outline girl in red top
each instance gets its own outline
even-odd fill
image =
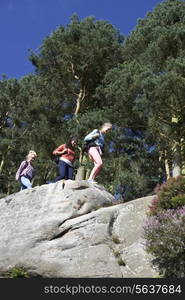
[[[77,139],[73,137],[65,144],[63,144],[56,148],[53,152],[54,155],[58,155],[60,157],[59,160],[58,166],[59,176],[57,177],[53,180],[47,183],[53,183],[58,181],[62,179],[73,179],[74,170],[73,165],[75,158],[75,147],[77,143]]]

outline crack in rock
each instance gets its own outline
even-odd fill
[[[64,224],[63,228],[61,228],[62,230],[51,238],[50,241],[55,239],[60,238],[62,237],[70,231],[73,231],[79,229],[80,227],[84,227],[86,224],[86,223],[95,218],[95,216],[91,216],[93,217],[80,221],[79,221],[75,224],[66,224],[66,227]],[[62,222],[59,226],[60,227],[66,222],[70,221],[71,220],[75,218],[73,217],[70,218]]]
[[[112,233],[115,221],[116,221],[119,214],[119,212],[117,211],[113,213],[110,219],[110,221],[108,225],[108,232],[111,237],[112,235]]]

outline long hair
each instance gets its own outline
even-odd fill
[[[71,136],[66,144],[66,147],[71,149],[72,151],[74,148],[72,144],[72,141],[75,141],[77,144],[78,139],[76,137],[72,136],[72,138]]]

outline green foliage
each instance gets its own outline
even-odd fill
[[[126,266],[126,265],[121,256],[118,258],[118,265],[121,266]]]
[[[14,267],[10,270],[9,271],[7,275],[9,278],[28,278],[30,277],[26,271],[21,267],[17,266]]]
[[[99,128],[104,122],[109,121],[114,124],[113,130],[106,135],[106,147],[103,157],[104,164],[98,180],[113,194],[119,190],[120,196],[120,201],[127,201],[151,193],[155,185],[164,179],[166,161],[174,160],[175,152],[179,146],[178,156],[179,167],[183,165],[185,158],[184,126],[185,122],[184,105],[183,101],[185,92],[184,83],[185,72],[184,45],[184,2],[179,0],[172,1],[168,0],[160,4],[143,19],[139,21],[136,27],[125,40],[118,30],[106,21],[96,21],[94,17],[88,17],[81,21],[75,14],[68,25],[58,27],[50,36],[46,37],[37,52],[30,52],[30,60],[35,67],[35,75],[28,75],[18,80],[4,78],[0,83],[0,141],[1,145],[0,162],[0,193],[9,193],[17,191],[19,187],[14,178],[16,170],[29,150],[33,149],[39,154],[35,164],[37,174],[34,181],[34,185],[38,185],[55,176],[56,168],[50,159],[51,153],[57,146],[67,141],[71,135],[77,136],[79,140],[75,170],[83,165],[86,169],[86,176],[92,166],[88,159],[82,157],[82,142],[85,135],[95,128]]]
[[[38,121],[34,120],[35,129],[43,128],[40,130],[35,131],[34,141],[38,136],[37,148],[39,152],[43,153],[39,160],[46,158],[51,151],[58,145],[66,142],[71,135],[79,137],[77,156],[81,154],[81,148],[83,139],[90,130],[101,126],[103,122],[109,120],[104,111],[104,103],[97,98],[95,93],[96,89],[104,77],[105,72],[122,61],[122,44],[123,38],[117,29],[105,21],[95,21],[95,18],[89,17],[81,21],[77,16],[72,16],[70,24],[65,27],[61,26],[48,37],[43,42],[38,53],[31,52],[30,59],[36,67],[40,85],[38,98],[40,102],[37,112],[41,110],[42,114],[36,115]],[[76,161],[75,168],[80,166],[82,160]],[[47,151],[42,152],[43,144],[46,144]],[[45,170],[45,178],[52,175]],[[43,182],[41,178],[38,181]]]
[[[159,211],[169,209],[173,209],[184,206],[185,204],[185,177],[181,176],[175,178],[171,178],[165,183],[164,183],[156,188],[156,196],[153,201],[150,207],[150,214],[153,215],[157,214]]]
[[[153,262],[154,266],[156,266],[159,271],[159,273],[162,277],[175,278],[185,278],[185,236],[184,232],[185,224],[185,205],[181,209],[174,209],[166,210],[162,212],[155,216],[150,216],[146,221],[144,227],[144,237],[146,241],[146,250],[154,257]]]
[[[20,85],[18,81],[14,79],[7,80],[9,79],[5,78],[0,82],[0,146],[1,150],[0,155],[0,192],[4,193],[8,193],[12,190],[15,185],[15,181],[13,180],[16,163],[14,159],[17,153],[17,149],[20,149],[25,137],[27,130],[23,125],[21,128],[21,123],[24,122],[22,112],[25,102],[20,96]]]
[[[178,195],[174,197],[171,198],[172,207],[174,208],[181,207],[185,205],[185,194],[181,195]]]
[[[114,235],[112,237],[112,241],[116,244],[120,244],[120,240],[118,236]]]
[[[147,142],[154,143],[158,150],[158,158],[161,163],[160,169],[164,171],[165,161],[172,161],[170,168],[172,173],[174,165],[178,165],[180,170],[185,160],[184,152],[185,144],[184,134],[185,130],[184,98],[185,87],[184,82],[185,67],[184,54],[184,30],[185,20],[184,16],[185,2],[176,0],[178,1],[166,1],[160,4],[150,13],[143,19],[139,21],[136,27],[127,38],[123,46],[124,63],[106,73],[102,86],[99,90],[106,100],[110,109],[110,115],[113,107],[117,121],[120,126],[127,127],[140,130],[143,136],[143,141],[147,138]]]
[[[76,15],[71,18],[71,22],[65,29],[62,25],[48,37],[44,41],[38,54],[33,52],[30,54],[30,59],[37,69],[38,74],[42,75],[48,91],[49,89],[53,99],[59,98],[61,103],[65,104],[66,115],[68,113],[77,115],[81,110],[85,111],[90,108],[100,107],[98,106],[102,105],[92,98],[96,88],[99,85],[105,74],[109,69],[121,62],[122,58],[122,50],[121,45],[123,38],[117,30],[112,25],[105,21],[97,21],[92,17],[88,17],[81,21]]]

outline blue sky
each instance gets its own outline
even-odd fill
[[[28,59],[28,49],[36,50],[41,45],[44,38],[61,25],[65,26],[70,22],[70,18],[75,12],[82,19],[88,16],[94,16],[97,20],[101,19],[106,20],[120,30],[120,32],[126,36],[133,30],[137,23],[138,19],[142,18],[158,4],[164,1],[161,0],[0,0],[0,35],[1,39],[0,54],[0,79],[2,74],[4,74],[9,78],[16,78],[18,79],[27,74],[35,71],[31,63]]]

